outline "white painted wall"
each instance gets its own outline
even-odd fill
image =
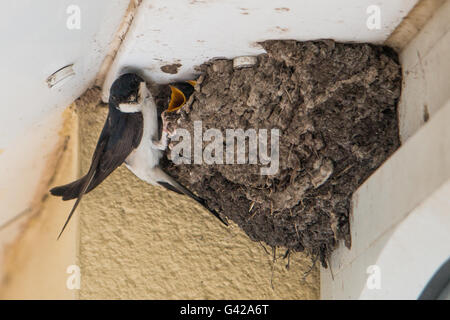
[[[434,274],[447,260],[450,255],[450,178],[448,181],[411,212],[395,229],[375,261],[374,265],[378,265],[380,272],[380,289],[364,286],[360,295],[360,299],[417,299]],[[450,117],[450,112],[446,115]]]
[[[106,80],[103,93],[104,101],[108,97],[110,85],[123,67],[138,68],[148,80],[163,83],[176,79],[191,79],[195,73],[194,67],[212,58],[221,57],[231,58],[242,55],[253,55],[265,52],[255,42],[271,39],[287,39],[306,40],[328,38],[343,41],[383,43],[417,1],[417,0],[302,0],[224,0],[219,1],[201,0],[143,0],[137,14]],[[381,29],[369,30],[366,24],[368,17],[367,8],[372,5],[378,5],[381,10]],[[168,74],[161,71],[160,67],[172,63],[181,63],[177,74]]]
[[[450,101],[413,136],[356,191],[353,197],[353,209],[351,220],[352,247],[350,251],[341,245],[332,255],[330,261],[333,277],[330,270],[321,269],[321,296],[325,299],[417,299],[421,291],[433,274],[450,256],[450,191],[449,187],[450,181]],[[380,269],[381,285],[380,289],[371,289],[366,284],[370,276],[367,268],[375,264]]]
[[[2,103],[0,105],[0,226],[28,207],[38,184],[41,173],[49,153],[55,145],[61,121],[61,113],[72,101],[80,96],[92,83],[128,5],[129,0],[39,0],[0,1],[0,31],[2,35],[2,45],[0,51],[0,95]],[[59,87],[49,88],[46,82],[47,77],[60,68],[69,64],[74,64],[75,75]],[[80,29],[69,30],[66,26],[66,20],[71,15],[66,12],[69,5],[77,5],[80,9]]]
[[[438,269],[450,256],[450,125],[450,59],[450,1],[446,2],[434,15],[422,30],[403,50],[400,55],[404,74],[402,95],[399,107],[399,122],[402,147],[375,172],[354,194],[352,203],[353,209],[351,220],[352,247],[349,251],[341,245],[333,254],[330,261],[334,279],[329,270],[321,269],[321,294],[324,299],[417,299],[427,283]],[[367,268],[375,264],[380,270],[381,288],[370,289],[366,282],[371,276]],[[428,109],[429,119],[425,121],[424,115],[425,105]]]
[[[400,59],[403,67],[404,87],[399,105],[400,133],[401,139],[403,143],[412,136],[425,122],[424,115],[427,111],[430,117],[434,116],[446,102],[450,97],[450,58],[450,1],[447,1],[435,14],[418,35],[400,54]]]

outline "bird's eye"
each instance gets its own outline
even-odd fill
[[[136,100],[136,95],[132,94],[131,96],[130,94],[128,101],[131,102],[135,102]]]

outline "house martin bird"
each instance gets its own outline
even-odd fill
[[[207,208],[205,201],[195,195],[180,184],[160,168],[159,162],[167,146],[168,134],[163,118],[163,129],[159,140],[158,120],[159,116],[155,102],[143,79],[138,75],[131,73],[127,73],[115,80],[110,89],[109,106],[109,112],[95,149],[89,169],[85,176],[71,183],[51,189],[51,195],[61,196],[63,200],[77,199],[58,237],[61,236],[83,196],[95,188],[118,167],[123,163],[139,178],[150,184],[164,187],[169,190],[189,196],[206,208],[224,224],[229,224],[214,210]]]

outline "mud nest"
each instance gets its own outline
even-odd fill
[[[188,129],[194,137],[193,122],[201,119],[204,133],[209,128],[219,129],[225,135],[226,129],[279,129],[279,170],[276,175],[260,175],[261,164],[213,164],[187,164],[175,165],[169,161],[162,163],[166,170],[191,190],[206,200],[207,205],[233,221],[254,241],[261,241],[272,247],[282,247],[294,251],[307,251],[326,268],[329,255],[341,238],[349,248],[351,244],[349,219],[352,194],[376,168],[380,166],[399,146],[398,126],[396,107],[401,91],[401,70],[396,53],[388,47],[365,44],[346,44],[327,40],[306,42],[286,41],[268,41],[261,43],[267,54],[258,55],[258,63],[255,67],[235,70],[231,60],[217,60],[200,66],[201,75],[188,104],[169,119],[175,127]],[[203,142],[204,147],[210,142]]]

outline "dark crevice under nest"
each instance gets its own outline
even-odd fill
[[[401,91],[401,70],[396,53],[388,47],[366,44],[338,43],[330,40],[301,42],[293,41],[268,41],[261,43],[267,54],[258,55],[258,63],[255,67],[234,70],[232,60],[215,60],[199,67],[201,74],[193,94],[186,105],[168,118],[176,128],[185,128],[193,134],[193,121],[202,120],[203,132],[210,128],[219,129],[225,137],[225,129],[279,129],[279,171],[275,176],[260,175],[261,164],[207,165],[185,164],[175,165],[169,161],[162,161],[165,170],[206,201],[207,205],[233,221],[254,241],[262,241],[272,247],[282,247],[294,251],[306,251],[326,267],[329,256],[339,240],[344,240],[347,247],[351,245],[349,219],[352,193],[399,147],[398,124],[396,107]],[[204,141],[203,148],[210,143]]]

